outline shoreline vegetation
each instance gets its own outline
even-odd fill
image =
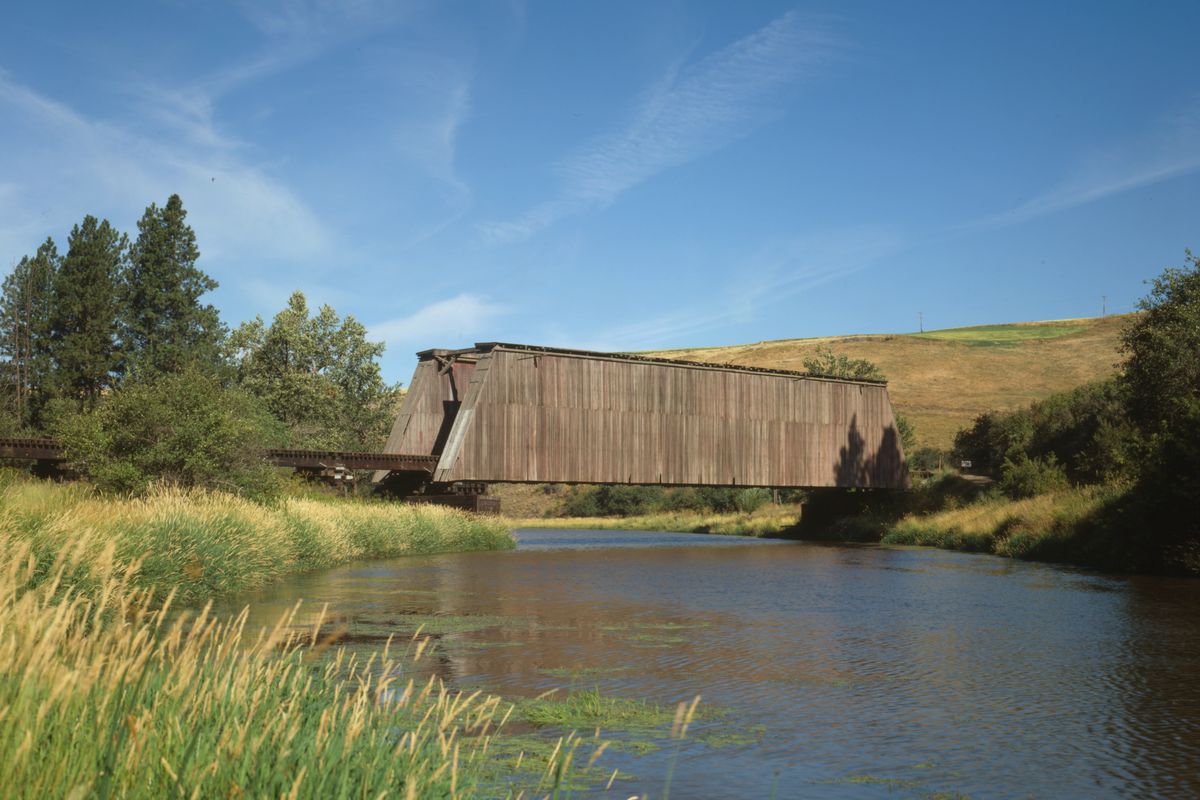
[[[691,533],[788,539],[834,543],[866,543],[890,546],[919,546],[1123,572],[1147,568],[1118,531],[1129,523],[1130,488],[1118,485],[1079,486],[1017,499],[1007,497],[993,485],[947,471],[931,477],[903,493],[814,493],[805,504],[770,504],[747,513],[666,512],[604,517],[504,517],[505,523],[515,528],[562,528],[576,530],[626,530]]]
[[[1015,500],[1003,497],[994,497],[925,515],[907,515],[887,526],[880,542],[886,545],[921,545],[1030,560],[1073,563],[1114,569],[1120,562],[1121,552],[1112,550],[1112,542],[1091,522],[1109,505],[1122,496],[1120,489],[1093,486],[1069,489],[1059,492]]]
[[[229,494],[205,490],[158,489],[138,498],[106,497],[85,484],[60,484],[26,479],[13,472],[0,475],[0,524],[9,543],[25,543],[39,564],[38,579],[49,579],[48,566],[71,553],[71,570],[66,583],[76,595],[97,592],[109,567],[126,572],[136,587],[174,592],[176,603],[195,605],[211,598],[259,589],[282,577],[360,560],[443,552],[511,549],[516,544],[502,520],[442,507],[332,498],[286,497],[264,504]]]
[[[174,613],[114,566],[114,543],[104,545],[90,596],[72,590],[67,576],[80,566],[75,554],[48,564],[36,560],[28,543],[4,537],[5,566],[0,577],[0,662],[6,664],[0,690],[8,734],[0,737],[0,762],[5,764],[6,791],[22,797],[326,797],[362,793],[369,796],[462,797],[477,783],[488,738],[478,735],[503,713],[499,699],[455,692],[434,679],[419,685],[401,678],[403,659],[385,651],[361,661],[342,650],[321,664],[311,663],[327,645],[290,630],[287,616],[268,635],[256,637],[246,629],[246,616],[221,621],[206,613]]]
[[[507,721],[538,723],[524,707],[482,692],[452,689],[434,674],[427,679],[409,677],[432,640],[418,633],[365,654],[337,647],[337,636],[317,625],[297,625],[298,605],[261,633],[249,629],[247,611],[226,620],[212,615],[209,603],[198,609],[177,609],[175,590],[160,596],[140,585],[137,567],[120,567],[115,540],[99,541],[95,530],[50,562],[38,560],[33,545],[7,526],[0,533],[0,702],[6,724],[0,743],[7,792],[22,797],[104,798],[213,797],[346,797],[463,798],[483,795],[547,797],[582,779],[602,781],[593,765],[609,744],[599,737],[567,733],[548,746],[505,728]],[[77,589],[71,577],[85,568],[92,579]]]
[[[83,484],[56,484],[24,478],[15,472],[0,472],[0,702],[6,724],[0,747],[9,792],[27,797],[401,797],[550,796],[559,790],[615,780],[594,764],[610,743],[597,726],[620,722],[621,701],[609,700],[587,719],[588,735],[554,733],[548,740],[523,731],[548,726],[533,712],[557,705],[450,688],[440,678],[410,678],[433,640],[418,630],[369,652],[343,648],[338,627],[298,623],[297,605],[267,630],[250,629],[247,610],[227,619],[211,613],[212,598],[258,589],[283,576],[362,559],[454,551],[511,549],[515,542],[503,521],[447,508],[340,499],[286,498],[269,505],[211,491],[155,490],[137,499],[106,497]],[[681,739],[696,708],[681,704],[672,735]],[[557,703],[566,707],[579,700],[571,692]]]
[[[516,517],[502,516],[506,524],[514,528],[560,528],[576,530],[637,530],[644,531],[694,533],[754,537],[766,537],[777,536],[795,528],[799,517],[799,507],[794,505],[767,505],[748,513],[738,512],[723,513],[687,511],[648,513],[623,517],[615,516],[594,517],[578,516],[556,517]]]
[[[919,546],[1050,563],[1058,563],[1117,572],[1157,572],[1160,566],[1130,542],[1128,532],[1136,512],[1128,486],[1102,485],[1071,487],[1015,499],[951,473],[943,473],[903,496],[844,498],[828,504],[819,498],[798,528],[798,538],[810,541],[864,543],[875,543],[886,546]]]

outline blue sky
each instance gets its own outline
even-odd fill
[[[1200,244],[1200,73],[1193,54],[1200,7],[1196,2],[917,3],[377,2],[370,0],[276,0],[231,3],[167,0],[113,4],[26,3],[6,10],[0,32],[0,258],[10,264],[91,213],[131,231],[146,204],[180,193],[200,241],[203,268],[221,282],[213,298],[229,324],[278,311],[293,288],[356,317],[388,344],[385,375],[407,382],[416,349],[496,340],[603,349],[642,349],[848,333],[914,331],[921,311],[927,328],[1096,315],[1106,294],[1110,312],[1131,310],[1148,279]]]

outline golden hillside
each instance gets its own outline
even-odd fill
[[[822,346],[853,358],[864,358],[877,363],[889,379],[889,390],[895,407],[915,424],[919,446],[950,447],[955,432],[985,410],[1010,410],[1077,385],[1112,375],[1119,360],[1119,333],[1134,315],[1008,324],[929,331],[919,334],[884,334],[769,341],[745,345],[655,352],[669,358],[803,371],[803,360]]]

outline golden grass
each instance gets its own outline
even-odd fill
[[[1122,495],[1120,487],[1091,486],[1076,488],[1015,501],[1000,497],[988,498],[956,508],[925,515],[909,515],[890,525],[882,539],[883,544],[919,545],[995,554],[1008,557],[1093,562],[1101,560],[1097,552],[1098,540],[1094,522],[1105,508]]]
[[[990,326],[928,332],[924,334],[868,335],[770,341],[744,345],[664,351],[656,355],[681,359],[803,371],[803,361],[824,346],[853,358],[866,358],[878,364],[889,379],[889,391],[896,408],[916,424],[918,445],[949,448],[956,432],[985,410],[1013,410],[1057,392],[1115,374],[1120,332],[1134,315]]]
[[[292,610],[270,632],[248,633],[245,613],[231,620],[215,619],[206,608],[194,614],[170,612],[171,601],[152,603],[150,591],[136,585],[136,564],[119,570],[115,542],[86,535],[50,563],[39,563],[28,541],[6,526],[0,529],[0,752],[5,796],[74,798],[243,797],[312,798],[341,797],[460,798],[498,789],[480,782],[496,773],[487,751],[511,709],[496,698],[450,690],[435,676],[420,684],[403,677],[428,642],[414,637],[399,654],[389,646],[362,659],[339,650],[322,655],[332,642],[318,640],[319,623],[309,632],[297,632]],[[559,784],[582,739],[573,735],[559,741],[543,770],[527,782],[538,794]],[[68,582],[87,560],[95,585],[80,594]]]
[[[625,517],[505,517],[505,523],[513,527],[578,529],[589,530],[635,530],[669,532],[688,532],[759,537],[776,535],[795,526],[799,518],[799,507],[792,505],[774,505],[768,504],[752,513],[729,513],[665,512]]]
[[[355,560],[437,552],[511,548],[514,543],[505,525],[497,519],[434,506],[291,498],[268,506],[223,493],[165,490],[134,500],[103,497],[80,485],[64,485],[12,479],[0,491],[0,524],[14,536],[28,543],[40,564],[52,563],[61,553],[80,549],[70,579],[77,592],[94,585],[106,566],[101,554],[110,552],[118,568],[140,563],[135,579],[143,586],[172,587],[181,602],[193,603],[212,596],[259,588],[287,574],[327,567]]]

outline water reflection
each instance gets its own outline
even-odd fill
[[[672,704],[702,693],[705,703],[729,709],[727,720],[705,723],[678,755],[672,797],[711,797],[727,790],[746,796],[767,796],[778,781],[780,797],[895,797],[954,791],[974,796],[1103,797],[1200,796],[1200,642],[1197,617],[1200,585],[1185,580],[1115,578],[1041,565],[929,550],[825,546],[688,535],[621,532],[521,531],[516,552],[436,556],[353,566],[298,578],[251,599],[256,620],[266,622],[303,597],[309,623],[324,602],[358,641],[371,642],[425,623],[438,641],[429,667],[449,682],[522,697],[569,685]],[[611,797],[659,793],[671,750],[643,756],[615,752],[604,760],[640,777],[612,789]],[[721,739],[722,725],[739,733]]]

